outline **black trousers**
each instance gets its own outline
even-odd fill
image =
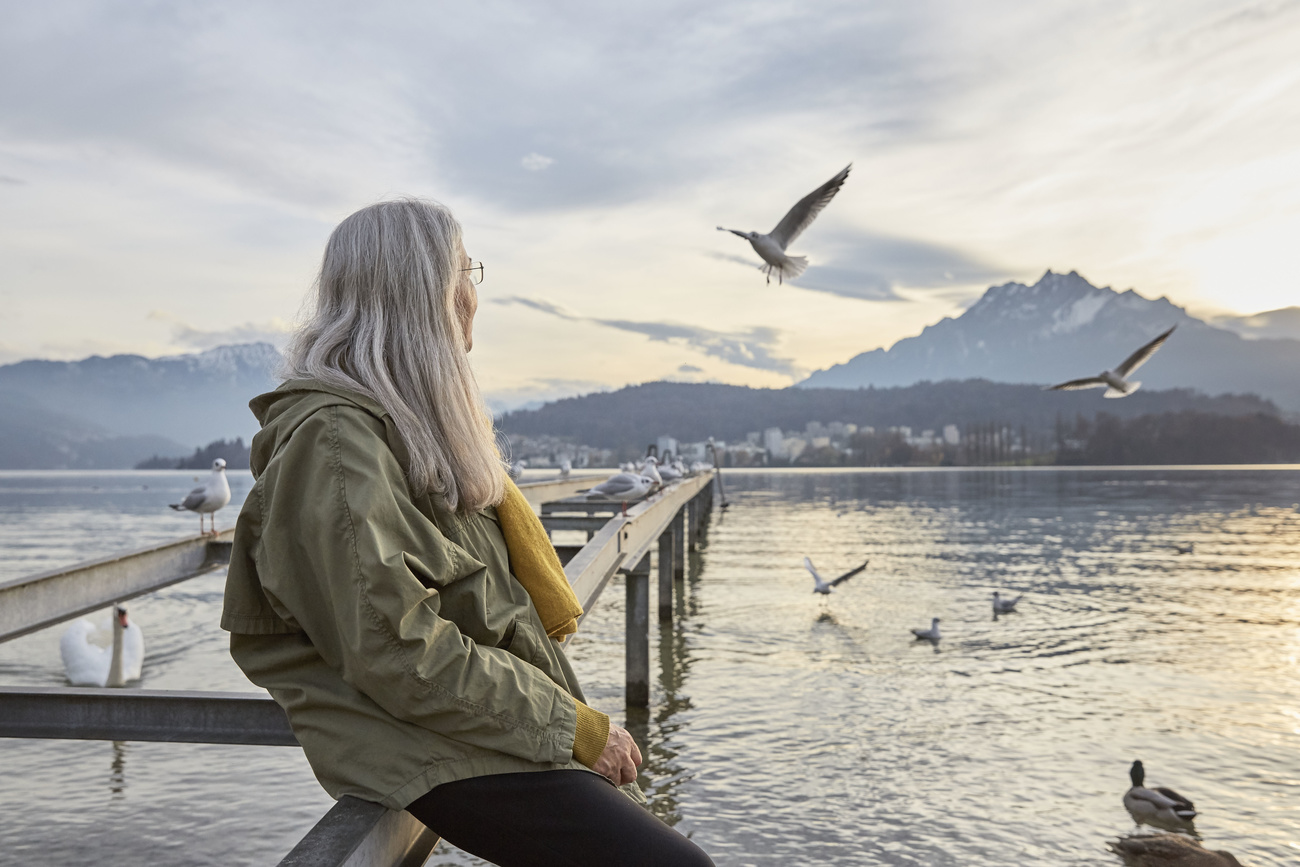
[[[440,785],[408,806],[407,810],[437,834],[459,848],[502,867],[713,867],[713,862],[700,848],[631,800],[602,777],[580,770],[556,770],[483,776]]]

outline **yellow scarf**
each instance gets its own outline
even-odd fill
[[[496,508],[507,549],[512,573],[528,593],[549,636],[563,641],[564,637],[577,631],[577,618],[583,614],[583,610],[568,582],[559,559],[545,529],[520,490],[513,481],[506,479],[506,497]]]

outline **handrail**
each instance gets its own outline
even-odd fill
[[[249,693],[53,687],[0,687],[0,737],[79,739],[288,746],[299,746],[282,708],[265,693]]]
[[[61,622],[196,576],[228,563],[234,532],[233,527],[213,536],[199,536],[88,561],[51,571],[0,583],[0,643]]]

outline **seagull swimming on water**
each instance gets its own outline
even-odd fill
[[[814,593],[829,595],[834,587],[865,570],[869,560],[864,560],[863,564],[829,581],[823,580],[815,568],[809,557],[805,556],[803,562],[805,567],[811,574],[815,582]]]
[[[728,231],[749,241],[754,250],[766,264],[761,269],[767,276],[768,284],[772,275],[778,276],[779,283],[783,283],[784,277],[798,278],[808,266],[807,257],[786,255],[785,250],[813,221],[837,193],[849,174],[851,163],[832,178],[796,203],[770,233],[747,232],[718,226],[718,231]]]
[[[994,612],[1000,614],[1011,613],[1019,601],[1023,598],[1023,594],[1010,599],[1001,599],[999,591],[994,591],[992,603]]]
[[[1141,386],[1141,382],[1131,382],[1126,379],[1152,356],[1175,330],[1176,324],[1156,337],[1129,356],[1125,361],[1112,371],[1105,371],[1097,376],[1073,380],[1048,387],[1044,390],[1079,390],[1106,386],[1105,398],[1121,398],[1136,391]]]
[[[927,640],[933,642],[938,642],[941,637],[939,628],[940,618],[936,617],[932,619],[930,628],[928,630],[924,629],[914,628],[911,631],[917,639]]]
[[[186,510],[196,512],[200,515],[200,531],[203,535],[203,516],[207,514],[212,516],[212,534],[216,536],[215,523],[215,512],[228,504],[231,498],[231,493],[225,473],[226,462],[218,457],[213,463],[211,475],[207,483],[192,490],[181,503],[168,505],[174,510],[181,511]]]

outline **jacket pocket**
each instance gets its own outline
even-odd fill
[[[513,634],[505,648],[508,652],[536,667],[540,668],[545,655],[544,648],[527,618],[521,615],[515,618],[512,625]]]

